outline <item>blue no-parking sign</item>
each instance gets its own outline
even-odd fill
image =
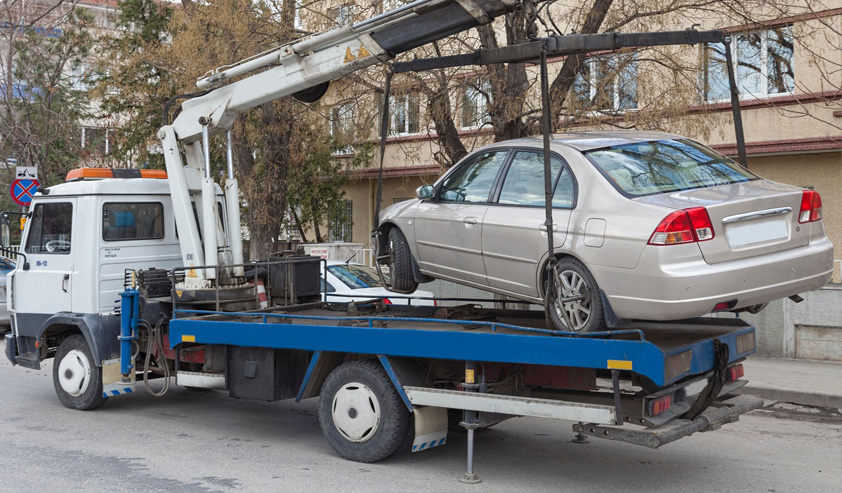
[[[22,206],[27,206],[31,203],[32,197],[37,190],[39,183],[37,180],[23,179],[15,179],[10,186],[10,194],[13,201]]]

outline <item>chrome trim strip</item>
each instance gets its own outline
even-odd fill
[[[792,207],[780,207],[782,208],[777,208],[740,214],[726,217],[722,219],[722,224],[728,224],[750,220],[765,217],[780,215],[792,212]]]

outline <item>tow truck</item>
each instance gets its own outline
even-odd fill
[[[331,80],[449,35],[483,24],[516,8],[535,8],[530,2],[517,0],[418,0],[376,17],[292,42],[239,63],[214,70],[198,81],[200,93],[188,96],[172,124],[166,118],[159,132],[167,171],[82,169],[70,172],[65,183],[38,191],[30,206],[15,269],[8,277],[12,332],[5,336],[5,354],[13,364],[39,370],[43,361],[53,357],[53,381],[59,400],[70,409],[91,410],[118,396],[134,393],[142,384],[150,394],[163,395],[171,385],[220,390],[233,398],[269,401],[319,397],[319,418],[325,438],[339,455],[351,460],[373,463],[404,447],[416,452],[445,445],[449,429],[464,427],[468,435],[466,482],[480,481],[473,469],[474,431],[514,417],[529,416],[572,421],[576,442],[598,437],[656,448],[696,432],[713,431],[763,404],[758,397],[735,393],[745,383],[741,361],[756,351],[755,328],[740,319],[704,318],[664,323],[618,322],[607,332],[576,334],[555,330],[540,310],[486,309],[469,300],[450,306],[387,305],[380,299],[342,303],[324,303],[320,276],[323,260],[290,251],[251,263],[243,260],[238,192],[228,132],[228,177],[222,187],[213,181],[208,141],[229,131],[239,113],[288,94],[309,103],[322,96]],[[537,40],[535,45],[437,62],[442,64],[540,60],[545,75],[547,54],[611,48],[626,39],[613,34],[596,38]],[[672,34],[661,41],[703,42],[705,35]],[[3,213],[3,245],[8,246],[10,213]],[[380,249],[377,262],[388,265],[389,251]],[[157,391],[148,382],[156,378],[163,384]]]

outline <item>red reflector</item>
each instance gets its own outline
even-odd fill
[[[710,240],[714,238],[714,230],[707,210],[703,207],[696,207],[687,209],[675,211],[664,218],[656,228],[649,240],[649,245],[667,245],[687,243]]]
[[[656,416],[661,414],[669,409],[672,403],[672,399],[673,395],[669,394],[670,395],[663,396],[659,398],[648,401],[647,406],[647,412],[649,416]]]
[[[728,302],[721,302],[716,304],[713,310],[714,312],[719,311],[726,310],[730,307]]]
[[[744,376],[744,368],[742,364],[738,364],[729,368],[729,380],[732,381],[738,380]]]
[[[817,221],[822,219],[822,201],[819,193],[812,190],[805,190],[802,195],[801,208],[799,214],[799,223],[805,223]]]
[[[383,298],[383,301],[384,305],[392,305],[392,304],[391,300],[387,298]]]

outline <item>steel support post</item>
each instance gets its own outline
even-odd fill
[[[471,410],[464,410],[464,421],[460,424],[467,429],[467,465],[466,472],[463,478],[460,478],[460,482],[471,484],[475,484],[481,481],[478,476],[474,473],[473,465],[474,451],[474,437],[477,419],[477,411]],[[479,391],[479,385],[476,380],[476,369],[477,365],[475,361],[466,361],[465,366],[465,381],[463,385],[464,392],[474,393]]]

